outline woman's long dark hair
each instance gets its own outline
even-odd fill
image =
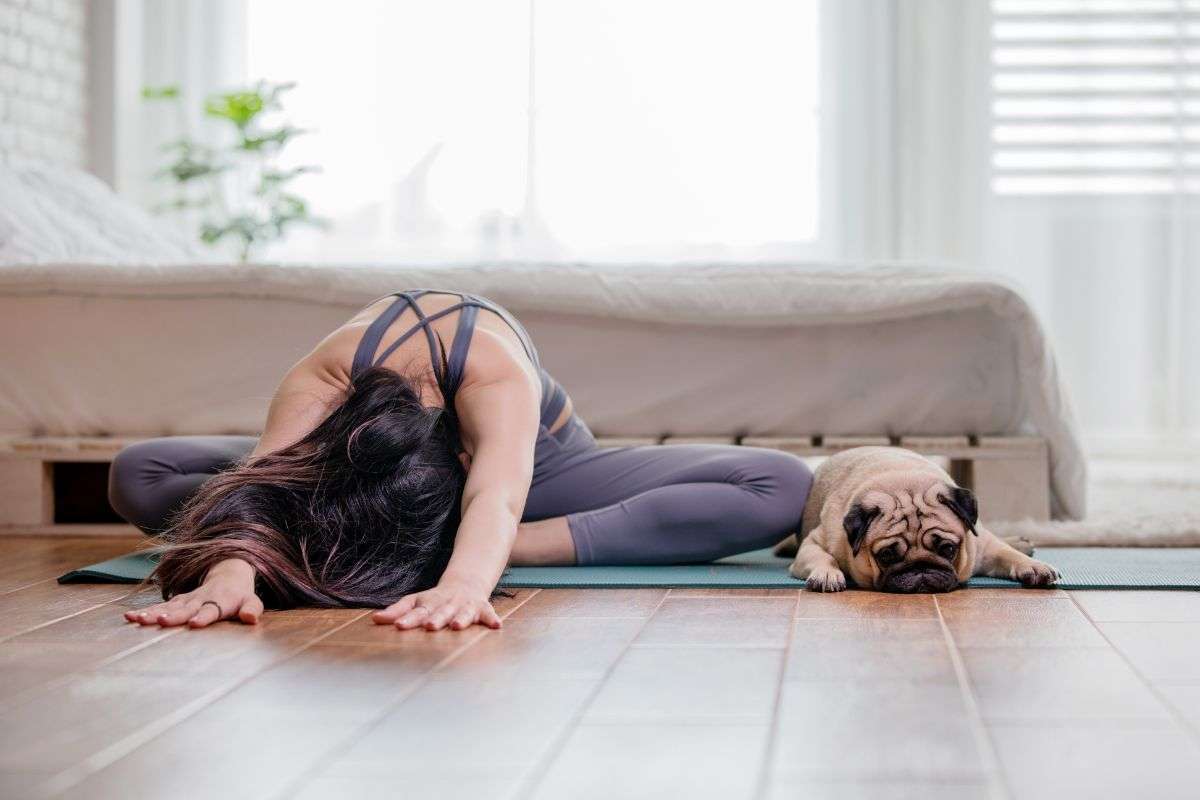
[[[415,382],[391,370],[375,366],[355,377],[345,402],[301,441],[214,476],[190,499],[165,535],[165,549],[151,579],[161,585],[164,598],[197,588],[211,566],[224,559],[240,557],[256,569],[258,591],[268,606],[381,606],[435,584],[448,562],[457,528],[465,471],[458,458],[459,440],[453,413],[440,408],[422,406]]]

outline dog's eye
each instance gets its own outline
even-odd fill
[[[938,555],[947,560],[951,560],[956,556],[958,549],[958,545],[952,541],[943,540],[936,548]]]
[[[894,543],[875,553],[875,558],[880,565],[887,566],[899,562],[903,557],[898,544]]]

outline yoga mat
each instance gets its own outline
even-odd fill
[[[700,565],[619,567],[515,567],[506,571],[499,585],[509,588],[609,588],[656,587],[799,588],[803,584],[787,575],[788,560],[775,558],[768,549]],[[1064,589],[1200,589],[1200,548],[1039,548],[1037,557],[1057,567],[1064,576],[1057,586]],[[154,555],[141,551],[69,572],[58,579],[60,583],[135,583],[145,578],[153,567]],[[969,587],[1020,587],[1016,582],[992,578],[972,578]]]

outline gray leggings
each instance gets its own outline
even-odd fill
[[[697,563],[773,545],[798,527],[813,476],[803,461],[789,454],[767,449],[718,445],[695,445],[600,448],[582,421],[575,417],[552,435],[543,428],[537,444],[534,474],[524,514],[525,521],[566,516],[580,565]],[[164,437],[132,445],[116,456],[110,478],[110,500],[115,511],[147,533],[162,532],[179,506],[210,476],[239,462],[255,447],[255,437],[227,436]]]

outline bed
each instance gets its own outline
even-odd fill
[[[121,443],[148,435],[257,433],[273,390],[284,371],[322,336],[368,302],[397,288],[436,287],[480,293],[505,305],[528,326],[548,369],[558,378],[596,434],[615,443],[733,441],[815,455],[866,442],[905,444],[964,465],[957,474],[995,498],[982,506],[1005,516],[1082,518],[1085,508],[1085,466],[1069,401],[1040,325],[1021,295],[999,280],[965,273],[944,273],[913,266],[775,265],[598,266],[511,264],[429,267],[212,264],[176,252],[135,259],[83,258],[72,252],[34,258],[11,253],[0,265],[0,336],[5,344],[0,373],[0,460],[9,466],[0,504],[26,509],[0,525],[45,520],[46,499],[16,501],[48,478],[16,463],[108,458]],[[0,217],[0,257],[5,228]]]

